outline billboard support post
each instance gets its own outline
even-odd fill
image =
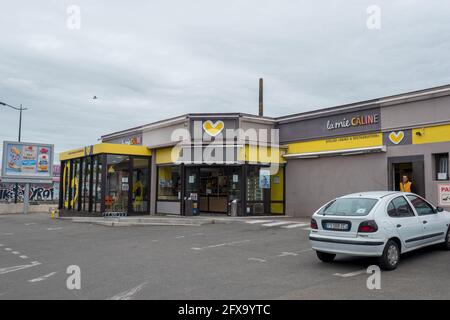
[[[28,213],[29,205],[29,199],[30,187],[30,183],[25,183],[24,198],[24,200],[23,213],[26,214]]]

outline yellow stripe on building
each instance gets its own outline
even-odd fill
[[[250,163],[284,163],[285,161],[282,156],[279,148],[267,146],[245,145],[245,147],[241,148],[238,158],[239,161],[246,161]]]
[[[59,157],[61,161],[72,159],[79,158],[91,155],[102,154],[102,153],[111,154],[136,155],[134,156],[151,156],[151,151],[145,146],[141,146],[121,144],[102,143],[94,145],[76,149],[60,153]]]
[[[382,133],[371,133],[367,134],[358,135],[350,136],[345,136],[318,140],[298,142],[288,144],[288,149],[287,154],[297,154],[314,152],[331,151],[354,149],[361,148],[381,146],[383,144],[383,140]]]
[[[177,161],[179,157],[180,147],[174,146],[176,147],[168,147],[156,149],[156,159],[155,157],[156,164],[164,164],[173,163]]]
[[[421,128],[417,128],[412,130],[412,143],[415,144],[437,143],[442,142],[450,142],[450,125],[440,125],[438,126],[434,126]]]

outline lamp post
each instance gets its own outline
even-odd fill
[[[23,108],[21,103],[20,107],[16,107],[0,101],[0,105],[2,105],[13,109],[20,112],[19,117],[19,126],[18,139],[19,143],[21,140],[21,136],[22,118],[22,111],[27,110],[27,108]],[[18,183],[16,183],[15,188],[15,203],[17,203],[18,193]]]

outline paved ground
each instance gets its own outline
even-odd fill
[[[34,214],[28,216],[18,215],[0,216],[0,299],[239,299],[418,299],[450,299],[450,253],[436,248],[430,248],[405,256],[397,271],[381,273],[381,290],[368,290],[366,286],[368,275],[364,271],[374,260],[339,257],[334,264],[324,264],[318,261],[307,240],[308,230],[304,225],[296,222],[277,224],[271,221],[247,223],[246,221],[227,224],[211,224],[200,226],[161,226],[111,227],[49,219],[48,215]],[[66,285],[67,275],[66,270],[69,265],[78,265],[81,270],[81,290],[67,290]]]

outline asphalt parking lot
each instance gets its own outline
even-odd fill
[[[281,224],[276,221],[254,222],[244,221],[225,224],[209,224],[201,226],[156,226],[110,227],[48,218],[47,214],[0,216],[0,299],[391,299],[450,299],[450,252],[443,251],[436,247],[427,248],[404,256],[398,270],[381,273],[381,290],[369,290],[365,284],[369,276],[365,269],[376,261],[363,258],[339,257],[334,264],[325,264],[318,261],[308,242],[308,229],[305,225],[293,222]],[[81,289],[68,290],[66,283],[69,275],[66,271],[70,265],[79,266],[81,273]]]

